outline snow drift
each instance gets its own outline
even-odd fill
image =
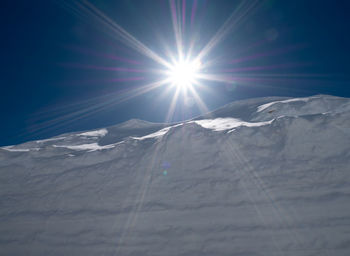
[[[238,101],[193,120],[175,124],[156,124],[138,120],[131,120],[122,124],[93,131],[65,134],[49,139],[0,148],[0,255],[216,255],[277,255],[299,256],[304,255],[350,255],[350,99],[323,95],[297,99],[274,97]]]

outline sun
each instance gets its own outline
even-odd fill
[[[185,89],[190,86],[197,82],[197,81],[201,67],[201,62],[198,60],[186,61],[182,60],[182,61],[175,62],[169,69],[167,73],[168,75],[169,82],[173,85],[179,88],[184,89]]]

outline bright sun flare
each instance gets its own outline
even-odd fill
[[[200,61],[181,61],[177,62],[169,69],[168,76],[170,83],[176,86],[176,87],[184,89],[190,86],[195,83],[198,77],[201,66],[201,65]]]
[[[172,24],[174,31],[175,44],[171,43],[169,45],[177,46],[172,51],[166,47],[162,54],[170,59],[165,59],[131,34],[96,7],[87,1],[64,1],[67,6],[78,15],[87,19],[86,22],[95,24],[113,38],[119,40],[135,51],[149,58],[155,62],[156,68],[146,68],[103,67],[85,66],[89,69],[92,68],[100,70],[111,70],[116,71],[129,72],[129,77],[122,77],[115,80],[118,81],[141,81],[145,78],[137,73],[152,73],[152,78],[157,77],[161,78],[145,84],[141,84],[134,89],[127,90],[119,99],[122,101],[136,97],[145,94],[162,86],[166,85],[165,95],[169,92],[174,93],[170,103],[165,122],[171,122],[179,102],[194,102],[202,113],[207,113],[209,110],[201,98],[201,94],[200,89],[209,87],[204,82],[221,83],[228,85],[233,85],[236,81],[236,75],[242,82],[247,82],[252,81],[253,74],[244,75],[236,74],[237,69],[233,68],[229,68],[221,70],[221,66],[212,69],[212,65],[217,63],[223,66],[229,64],[239,63],[246,60],[245,58],[234,59],[221,62],[220,58],[214,62],[211,58],[212,50],[218,46],[232,31],[245,22],[258,6],[260,1],[242,1],[213,36],[205,43],[195,29],[197,23],[196,18],[197,1],[193,1],[192,12],[186,11],[186,1],[168,0],[169,4]],[[92,108],[95,111],[112,106],[111,100]],[[127,63],[142,64],[137,61],[116,56],[111,59],[120,60]],[[81,111],[77,111],[75,116],[80,116]],[[191,12],[191,18],[185,16]],[[189,19],[191,25],[187,28]],[[185,35],[191,35],[190,39]],[[177,90],[172,90],[174,86]],[[258,70],[262,67],[257,66]],[[254,81],[260,78],[254,78]],[[248,70],[248,68],[242,70]]]

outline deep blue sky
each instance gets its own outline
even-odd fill
[[[16,144],[25,141],[50,137],[66,132],[91,129],[115,124],[133,118],[137,118],[160,123],[165,120],[173,93],[164,94],[164,87],[128,100],[129,93],[134,89],[158,78],[153,73],[132,73],[100,69],[103,67],[116,67],[140,69],[158,67],[154,62],[130,48],[114,36],[107,33],[103,26],[96,26],[96,22],[73,10],[62,1],[10,1],[4,0],[0,2],[1,36],[0,110],[1,114],[0,145]],[[234,100],[262,96],[305,96],[317,94],[328,94],[350,97],[349,75],[350,71],[350,31],[349,1],[319,0],[304,0],[276,1],[262,1],[255,13],[228,35],[209,55],[219,63],[211,71],[234,68],[251,77],[249,81],[237,81],[233,87],[225,83],[207,82],[208,90],[197,90],[208,109],[212,110]],[[164,45],[176,53],[169,2],[160,0],[119,0],[115,1],[90,1],[100,10],[154,51],[166,58]],[[198,49],[210,39],[235,9],[240,1],[228,0],[198,0],[194,22],[190,26],[190,21],[194,0],[179,1],[186,4],[186,38],[196,35],[200,36],[197,45]],[[187,119],[201,113],[195,105],[184,105],[182,101],[178,104],[173,120]],[[238,59],[243,61],[233,64],[228,62]],[[136,81],[127,81],[132,77]],[[259,79],[253,78],[258,73]]]

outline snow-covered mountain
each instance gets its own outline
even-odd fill
[[[276,97],[253,99],[235,102],[213,112],[186,122],[174,124],[157,124],[139,120],[133,120],[114,126],[92,131],[65,134],[49,139],[0,148],[0,255],[211,255],[231,255],[250,256],[257,255],[296,256],[317,255],[350,256],[350,99],[323,95],[305,98],[286,98]]]

